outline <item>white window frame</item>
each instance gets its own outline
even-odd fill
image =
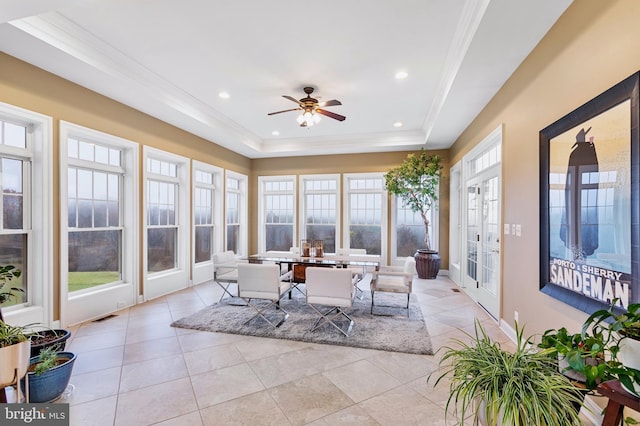
[[[194,285],[209,281],[213,278],[213,254],[222,251],[223,247],[223,235],[224,225],[222,220],[223,214],[223,196],[224,190],[223,179],[224,171],[222,168],[194,160],[192,162],[192,210],[191,214],[192,220],[192,281]],[[212,210],[213,223],[212,259],[208,261],[197,263],[195,261],[196,244],[195,201],[195,192],[198,187],[211,189],[213,193],[213,212]],[[197,171],[212,174],[213,180],[211,185],[196,182],[195,175]]]
[[[248,176],[234,171],[226,170],[225,175],[225,221],[224,219],[225,233],[224,246],[226,251],[228,235],[226,231],[227,225],[227,210],[226,206],[227,194],[230,192],[236,192],[239,196],[239,210],[238,214],[239,222],[239,226],[238,249],[235,254],[239,256],[248,256],[248,181]],[[227,178],[237,179],[239,182],[239,186],[238,190],[228,188],[227,183]]]
[[[299,190],[300,194],[299,209],[299,239],[306,239],[306,194],[307,196],[306,185],[306,181],[323,180],[334,180],[336,183],[336,190],[331,192],[336,194],[336,209],[335,238],[336,252],[339,247],[341,236],[340,232],[341,220],[341,178],[340,174],[312,174],[308,175],[302,175],[299,177],[300,181]]]
[[[142,301],[150,300],[187,287],[189,286],[190,246],[191,229],[190,224],[190,192],[191,188],[190,181],[190,166],[191,162],[188,158],[144,145],[143,152],[143,192],[142,196],[143,204],[143,253],[142,257],[143,285]],[[147,182],[152,177],[156,180],[174,181],[177,185],[177,197],[176,224],[177,228],[176,249],[176,266],[172,269],[152,273],[148,272],[148,234],[147,218],[148,214],[147,197]],[[174,179],[164,176],[151,174],[147,170],[147,162],[149,158],[171,163],[177,165],[177,175]]]
[[[138,244],[139,227],[138,223],[139,199],[137,195],[138,185],[138,170],[139,144],[131,141],[61,120],[60,125],[60,271],[61,319],[64,325],[72,325],[109,314],[118,310],[135,304],[139,279]],[[122,228],[122,278],[119,282],[97,287],[93,290],[69,293],[68,288],[68,197],[68,169],[70,164],[67,141],[69,137],[90,141],[122,150],[122,167],[124,171],[121,191],[123,205],[121,206]],[[95,163],[90,163],[90,168],[95,169]],[[83,160],[77,160],[73,163],[79,164]]]
[[[31,173],[24,182],[24,208],[30,210],[30,217],[25,218],[25,224],[30,223],[30,228],[27,232],[27,270],[22,272],[28,276],[29,284],[28,299],[26,303],[3,308],[3,318],[9,323],[17,325],[40,323],[50,327],[59,326],[59,321],[53,320],[53,214],[53,176],[53,119],[48,116],[0,102],[0,117],[6,121],[27,126],[27,150],[8,146],[0,147],[2,154],[29,161]]]
[[[285,195],[292,195],[293,199],[293,205],[292,212],[293,216],[292,221],[292,245],[293,247],[297,246],[297,213],[296,204],[297,200],[296,175],[287,175],[285,176],[258,176],[258,207],[259,211],[258,224],[258,242],[259,252],[262,253],[266,251],[266,233],[265,210],[264,199],[265,195],[276,195],[280,194]],[[274,182],[276,181],[280,182],[284,181],[288,181],[292,182],[293,186],[291,191],[271,191],[267,193],[265,187],[267,182]]]
[[[384,173],[351,173],[343,175],[344,183],[344,208],[343,212],[344,220],[342,243],[343,248],[350,249],[350,196],[354,193],[380,193],[382,198],[381,231],[381,252],[380,256],[384,259],[387,259],[388,241],[388,193],[384,186]],[[380,179],[382,184],[381,189],[363,189],[351,190],[350,185],[350,180],[361,180],[364,179]]]

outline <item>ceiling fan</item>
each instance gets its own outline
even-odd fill
[[[285,112],[301,110],[299,111],[305,111],[300,114],[297,120],[301,127],[309,127],[318,122],[320,118],[317,114],[323,115],[339,121],[343,121],[347,118],[345,116],[322,109],[327,106],[332,106],[343,105],[339,100],[332,100],[321,102],[310,96],[314,92],[314,87],[305,87],[303,89],[307,96],[299,100],[287,95],[283,95],[283,97],[296,103],[299,107],[290,109],[269,113],[267,115],[273,115]]]

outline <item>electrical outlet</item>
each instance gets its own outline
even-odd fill
[[[117,308],[122,308],[126,306],[126,301],[118,301],[117,304]]]
[[[514,321],[516,321],[516,323],[519,319],[519,314],[517,310],[515,311],[514,312]]]
[[[516,227],[515,233],[517,237],[520,237],[521,236],[521,232],[522,228],[521,229],[521,224],[517,224]]]

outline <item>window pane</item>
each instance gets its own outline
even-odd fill
[[[12,265],[21,271],[21,276],[13,280],[9,283],[9,287],[21,288],[24,292],[15,292],[16,296],[3,303],[2,307],[25,303],[29,299],[27,294],[28,286],[27,284],[28,280],[26,268],[27,240],[26,234],[15,234],[13,235],[0,235],[0,261],[2,265]]]
[[[226,250],[231,250],[238,254],[239,241],[240,225],[227,225],[227,245]]]
[[[18,125],[6,122],[5,121],[4,126],[3,144],[11,146],[22,148],[26,148],[26,138],[27,130],[25,126]]]
[[[94,161],[94,145],[80,140],[79,145],[79,158],[83,160],[92,161]]]
[[[148,272],[157,272],[172,269],[176,267],[176,238],[177,228],[158,228],[148,229],[147,234],[148,238],[147,242],[148,248]]]
[[[297,244],[293,244],[293,226],[289,225],[265,225],[266,237],[266,250],[286,251]]]
[[[68,272],[69,292],[81,290],[121,280],[121,267],[119,257],[122,236],[120,230],[109,230],[107,231],[74,231],[68,233],[68,250],[69,268]]]
[[[195,262],[198,263],[207,261],[211,260],[212,256],[213,226],[204,226],[202,227],[196,227],[195,234]]]
[[[13,159],[3,158],[1,166],[3,205],[3,217],[4,229],[23,229],[23,166],[22,161]]]
[[[306,225],[306,239],[317,240],[324,240],[323,247],[325,253],[335,253],[335,225]]]
[[[400,199],[397,199],[396,220],[397,224],[396,228],[397,250],[396,256],[400,257],[413,256],[418,248],[425,248],[425,227],[419,213],[412,212]],[[429,216],[434,212],[430,209]],[[430,235],[431,233],[431,223],[430,225]]]
[[[103,164],[109,164],[109,149],[105,147],[99,145],[95,145],[95,162]]]
[[[89,228],[93,226],[92,215],[92,202],[89,200],[78,200],[78,206],[77,204],[78,212],[78,228]]]

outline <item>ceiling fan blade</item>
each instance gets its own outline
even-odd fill
[[[321,107],[332,106],[338,106],[343,104],[340,101],[336,100],[330,100],[323,102],[319,103],[318,107],[319,106]]]
[[[300,104],[299,100],[296,99],[290,96],[286,95],[282,95],[282,97],[292,101],[298,104]]]
[[[291,111],[302,110],[302,108],[292,108],[294,109],[290,109],[274,112],[268,113],[268,115],[273,115],[277,114]]]
[[[318,114],[324,115],[331,118],[335,119],[339,121],[343,121],[347,118],[346,117],[332,112],[320,109],[316,109],[315,112],[320,113]]]

